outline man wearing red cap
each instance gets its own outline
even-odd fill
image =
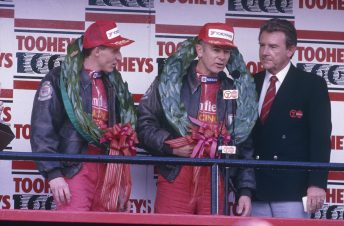
[[[31,122],[31,146],[33,152],[42,153],[86,154],[106,154],[105,146],[100,142],[101,131],[118,123],[125,123],[120,116],[125,115],[130,118],[135,119],[131,106],[123,107],[123,101],[127,106],[133,103],[131,99],[123,100],[117,96],[125,94],[131,97],[126,85],[122,80],[116,68],[117,63],[122,59],[120,48],[132,43],[132,40],[122,37],[115,22],[107,21],[97,21],[89,26],[84,35],[69,46],[66,58],[62,65],[51,70],[42,80],[34,99]],[[125,211],[127,206],[124,202],[113,208],[104,205],[102,198],[105,164],[86,162],[85,163],[60,161],[37,161],[37,166],[42,175],[47,178],[58,210],[95,211]]]
[[[138,120],[137,129],[138,137],[144,148],[153,155],[162,156],[209,158],[216,156],[214,148],[219,137],[215,136],[208,137],[201,135],[199,140],[193,140],[192,136],[185,135],[191,126],[190,119],[200,127],[205,128],[212,134],[216,130],[221,128],[220,133],[229,130],[233,120],[235,100],[223,100],[223,91],[233,89],[233,81],[223,71],[226,66],[233,66],[230,62],[231,52],[237,49],[233,42],[234,38],[234,32],[232,27],[223,23],[207,23],[201,29],[197,38],[185,40],[175,54],[168,58],[162,72],[155,80],[141,100],[138,109]],[[155,213],[200,214],[210,214],[210,167],[166,165],[160,165],[155,204]],[[231,180],[225,182],[232,184],[232,189],[238,193],[238,206],[237,213],[247,216],[251,210],[251,192],[255,187],[253,169],[233,169],[230,170]],[[243,159],[251,159],[253,152],[248,134],[241,136],[246,138],[238,145],[238,152],[232,156]],[[223,187],[224,181],[221,177],[219,184],[219,214],[223,214]],[[254,88],[254,84],[252,79],[250,86]],[[253,128],[252,123],[246,128]],[[196,129],[195,133],[202,132]],[[194,60],[197,55],[198,60]]]

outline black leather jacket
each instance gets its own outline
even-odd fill
[[[74,128],[67,115],[62,101],[59,82],[60,74],[60,66],[50,71],[42,80],[40,86],[37,91],[34,100],[31,118],[31,132],[30,139],[31,147],[33,152],[52,153],[75,154],[83,154],[87,152],[88,142],[82,138]],[[82,163],[74,162],[50,161],[36,161],[38,168],[42,175],[50,180],[60,176],[64,176],[69,178],[75,175],[81,168]],[[86,72],[82,71],[80,75],[80,93],[82,100],[83,107],[87,113],[91,114],[92,106],[92,87],[90,78]],[[115,115],[119,116],[116,99],[114,91],[110,92],[110,82],[107,82],[107,78],[104,74],[103,79],[107,94],[109,110],[109,126],[114,125],[118,119]]]
[[[177,133],[168,122],[163,112],[158,87],[159,81],[159,77],[157,77],[141,100],[138,109],[138,115],[137,130],[139,141],[147,151],[156,156],[172,156],[172,151],[169,146],[164,144],[164,141],[170,139],[178,137]],[[181,97],[189,116],[196,118],[199,110],[199,103],[201,91],[200,82],[196,77],[195,68],[197,63],[195,60],[189,68],[187,76],[184,77],[181,93]],[[230,168],[230,174],[234,182],[234,187],[239,191],[241,195],[251,195],[251,190],[255,189],[255,185],[254,170],[249,168]],[[217,118],[225,120],[227,127],[229,117],[231,117],[233,102],[223,100],[222,96],[223,90],[233,89],[233,81],[228,78],[221,78],[221,86],[217,95]],[[251,137],[239,145],[236,157],[240,159],[252,159],[253,154],[252,141]],[[180,166],[174,165],[166,165],[162,166],[159,166],[159,173],[167,179],[167,180],[172,181],[176,178],[180,170]],[[226,103],[227,105],[227,115],[225,115]]]

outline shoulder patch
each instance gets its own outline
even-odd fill
[[[44,101],[48,100],[52,98],[53,89],[51,84],[50,81],[44,81],[39,91],[39,95],[38,100],[40,101]]]

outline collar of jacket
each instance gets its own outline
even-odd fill
[[[188,70],[187,76],[187,80],[192,93],[193,94],[195,93],[200,86],[201,84],[201,82],[198,78],[197,80],[196,68],[198,61],[196,60],[192,62]],[[233,87],[233,81],[227,77],[222,81],[220,80],[221,81],[221,85],[220,90],[228,89],[229,87]]]
[[[91,85],[91,80],[87,72],[83,69],[82,69],[80,73],[80,80],[82,88],[85,90],[87,89],[87,87]]]

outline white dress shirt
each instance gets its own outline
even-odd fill
[[[262,88],[259,99],[259,115],[260,115],[264,99],[268,88],[270,83],[270,78],[274,75],[267,71],[266,72]],[[287,72],[288,72],[291,65],[290,61],[282,70],[275,75],[278,79],[278,81],[276,81],[276,96],[280,87],[286,76]]]

